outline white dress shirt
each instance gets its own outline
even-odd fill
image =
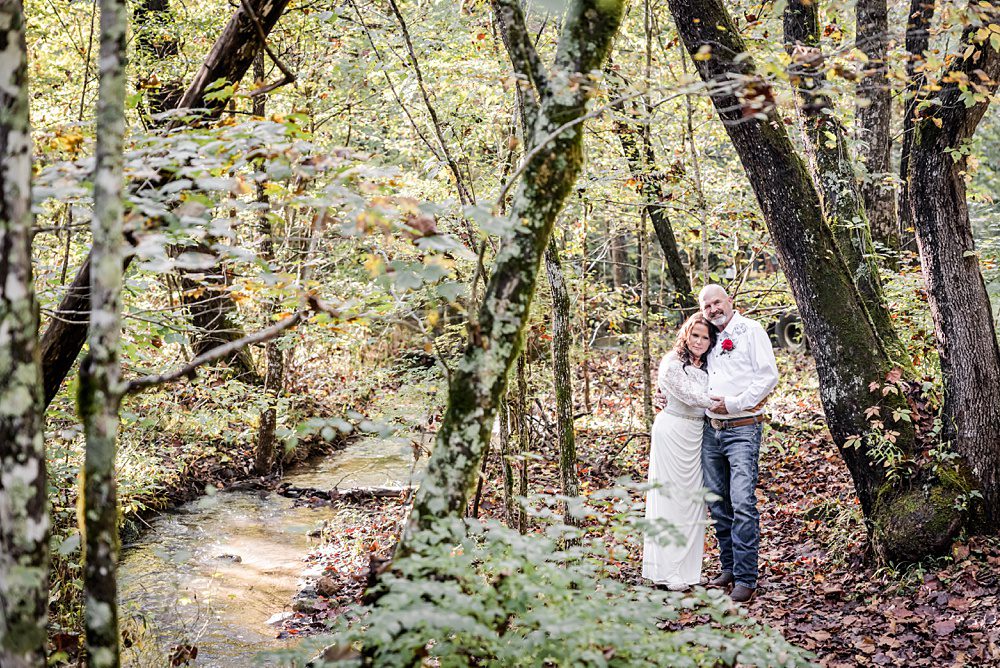
[[[722,419],[730,419],[759,415],[763,409],[753,409],[776,387],[778,380],[778,371],[770,339],[761,324],[742,316],[739,312],[734,312],[732,319],[718,337],[717,343],[708,355],[709,395],[724,397],[729,414],[721,415],[708,411],[707,416]],[[725,351],[727,339],[732,342],[732,350]]]

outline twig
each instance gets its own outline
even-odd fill
[[[441,160],[441,157],[434,146],[424,134],[412,116],[407,105],[403,103],[389,74],[386,68],[382,67],[382,72],[397,103],[409,121],[410,125],[426,146],[430,152],[437,160]],[[360,24],[367,37],[373,52],[380,61],[385,62],[358,7],[355,0],[349,0],[357,15]]]
[[[292,315],[267,328],[212,349],[194,358],[187,364],[172,371],[163,374],[146,376],[131,380],[125,384],[123,394],[134,394],[154,386],[176,381],[184,377],[193,377],[198,367],[217,361],[226,357],[246,346],[265,342],[276,337],[284,331],[300,322],[302,318],[310,309],[306,308],[298,311]]]
[[[270,48],[267,43],[267,35],[259,19],[248,0],[240,0],[244,11],[248,14],[256,29],[263,49],[283,74],[283,79],[268,85],[261,86],[247,95],[251,98],[265,94],[285,85],[295,82],[296,78],[295,74],[286,67]]]
[[[531,160],[544,149],[547,144],[556,138],[564,131],[593,118],[627,101],[645,94],[644,90],[620,97],[562,125],[538,142],[523,158],[521,163],[502,188],[493,209],[497,210],[510,189],[527,167]]]
[[[429,98],[406,23],[395,0],[389,0],[389,4],[399,24],[415,74],[418,87],[430,117],[443,155],[447,164],[455,179],[460,200],[463,205],[471,205],[476,204],[469,193],[457,164],[453,158],[445,141],[441,125],[435,110]],[[469,245],[474,248],[475,242],[474,236],[469,228]]]

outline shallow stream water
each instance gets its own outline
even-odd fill
[[[267,621],[289,610],[306,566],[303,560],[310,546],[309,533],[334,516],[332,508],[295,507],[293,500],[272,493],[238,491],[210,494],[154,519],[144,536],[124,550],[119,570],[119,591],[123,629],[138,642],[126,655],[124,664],[133,668],[163,665],[163,652],[178,644],[190,644],[199,648],[194,666],[209,668],[240,668],[261,664],[253,659],[260,652],[284,647],[287,641],[276,639],[277,627]],[[322,489],[411,484],[414,475],[412,446],[409,438],[369,438],[354,443],[322,460],[310,462],[283,478],[293,486]]]

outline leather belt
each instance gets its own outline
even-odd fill
[[[742,418],[728,419],[706,418],[712,427],[717,430],[724,430],[739,427],[752,425],[764,422],[768,418],[763,414]]]

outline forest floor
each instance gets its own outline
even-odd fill
[[[758,497],[761,514],[761,578],[757,596],[745,609],[750,616],[781,631],[789,641],[814,653],[818,664],[832,668],[855,666],[1000,666],[1000,539],[962,539],[946,557],[901,571],[875,567],[865,559],[866,542],[859,506],[847,471],[824,426],[811,358],[781,354],[779,360],[783,380],[769,406],[771,420],[765,432]],[[296,615],[284,626],[283,636],[315,632],[359,599],[369,572],[370,560],[388,557],[407,508],[404,500],[384,499],[362,503],[341,503],[335,531],[326,532],[320,546],[308,557],[313,571],[325,574],[300,594]],[[649,441],[641,427],[640,374],[635,360],[607,350],[592,362],[592,411],[578,421],[579,470],[584,494],[612,486],[620,477],[645,480]],[[535,414],[537,456],[529,460],[532,492],[555,493],[558,485],[555,443],[543,416]],[[497,481],[498,461],[487,467],[482,513],[499,519],[504,505]],[[621,565],[623,578],[640,583],[641,539],[633,543],[631,560]],[[717,549],[710,530],[706,546],[705,577],[717,574]],[[540,406],[549,406],[546,378],[539,381]]]

